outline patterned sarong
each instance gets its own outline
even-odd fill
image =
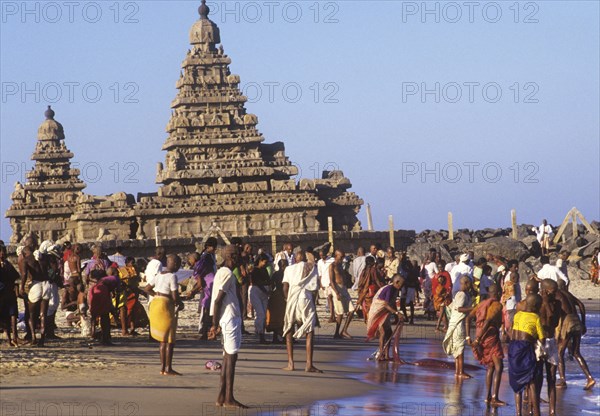
[[[377,332],[385,322],[388,318],[390,312],[386,308],[387,303],[385,301],[378,299],[376,295],[369,311],[367,323],[367,341],[371,340],[377,336]]]

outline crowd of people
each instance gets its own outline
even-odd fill
[[[504,353],[503,344],[507,344],[508,373],[510,385],[515,394],[516,415],[523,414],[523,404],[527,405],[531,414],[540,415],[540,397],[544,372],[548,391],[550,414],[556,414],[556,388],[566,388],[565,355],[567,350],[580,366],[587,379],[584,390],[590,390],[596,383],[580,350],[581,338],[587,331],[585,305],[568,291],[569,279],[565,265],[566,257],[561,253],[559,265],[551,265],[547,255],[541,255],[541,270],[526,277],[525,294],[521,293],[521,277],[519,273],[519,262],[491,255],[475,260],[473,252],[458,254],[453,263],[445,264],[436,250],[432,249],[420,268],[420,289],[427,299],[423,304],[426,316],[430,304],[439,316],[436,330],[444,332],[442,347],[445,353],[455,359],[455,376],[459,379],[473,378],[465,372],[464,356],[466,346],[471,347],[474,358],[486,367],[486,404],[495,407],[507,405],[498,396],[502,377]],[[364,288],[358,298],[364,302],[363,308],[368,311],[367,338],[380,337],[378,359],[384,361],[389,360],[389,347],[398,342],[397,338],[391,343],[393,332],[398,333],[404,322],[413,323],[412,306],[409,320],[405,307],[413,302],[410,263],[403,259],[405,254],[391,258],[394,251],[390,246],[384,263],[399,267],[384,286],[385,269],[380,269],[375,277],[366,272],[358,286]],[[476,331],[471,338],[473,322]],[[396,331],[392,331],[393,323],[397,323]]]
[[[107,256],[98,245],[92,248],[93,257],[82,266],[81,245],[67,243],[60,245],[45,240],[38,246],[35,237],[29,236],[17,250],[18,259],[16,268],[7,260],[7,251],[4,244],[0,244],[1,274],[0,289],[2,320],[11,345],[28,344],[43,346],[48,339],[59,339],[55,332],[56,326],[56,313],[63,312],[67,325],[80,327],[82,335],[98,339],[104,344],[111,344],[110,332],[111,320],[113,325],[120,326],[123,335],[137,336],[136,328],[147,327],[148,319],[145,310],[139,300],[141,277],[134,258],[123,256],[118,249],[114,256]],[[25,335],[22,340],[17,336],[18,308],[17,301],[20,297],[23,302]],[[96,323],[100,324],[101,331],[96,334]]]
[[[284,370],[294,371],[294,342],[306,337],[306,372],[322,372],[313,362],[315,328],[320,327],[317,304],[324,301],[330,323],[335,323],[333,339],[351,339],[349,328],[357,315],[366,325],[367,340],[378,338],[377,361],[402,361],[398,345],[403,324],[415,325],[415,306],[421,306],[426,320],[436,321],[435,330],[444,333],[441,349],[455,361],[455,374],[458,379],[469,379],[464,362],[465,347],[470,347],[476,360],[486,367],[487,404],[497,407],[507,404],[498,397],[504,364],[506,343],[510,385],[514,391],[517,414],[521,414],[523,402],[535,416],[540,413],[540,393],[545,369],[551,413],[555,410],[556,388],[565,388],[565,351],[576,359],[588,379],[585,389],[591,389],[595,382],[580,351],[581,336],[586,333],[584,304],[569,292],[567,257],[562,254],[556,265],[551,265],[546,251],[541,257],[541,270],[522,278],[519,272],[519,262],[492,255],[476,259],[473,252],[459,253],[450,264],[444,261],[440,252],[433,247],[423,260],[411,259],[406,253],[372,244],[368,251],[361,247],[351,256],[327,243],[317,249],[296,247],[288,242],[274,255],[236,238],[218,251],[218,240],[212,237],[205,240],[203,251],[190,253],[185,260],[157,246],[154,257],[140,270],[135,258],[125,256],[120,247],[109,257],[99,244],[92,247],[92,258],[84,262],[81,245],[67,243],[60,245],[45,241],[38,245],[35,237],[29,235],[17,249],[17,269],[7,261],[6,246],[0,244],[0,317],[10,345],[29,344],[43,346],[47,340],[56,338],[56,312],[63,311],[68,325],[79,327],[82,335],[105,345],[111,345],[111,326],[120,328],[122,336],[138,336],[137,329],[149,326],[150,337],[159,343],[161,375],[174,376],[181,375],[172,368],[178,316],[186,301],[198,297],[198,335],[201,340],[221,339],[224,355],[217,405],[245,407],[234,398],[233,383],[237,359],[245,329],[244,321],[254,320],[254,332],[259,344],[269,343],[265,335],[272,333],[272,344],[286,344],[288,363]],[[24,307],[25,335],[21,340],[17,334],[18,298],[22,299]],[[178,272],[183,265],[192,271],[189,278],[179,281]],[[148,298],[147,311],[140,301],[140,296]],[[526,281],[525,294],[521,294],[521,280]],[[356,301],[349,293],[356,290]]]

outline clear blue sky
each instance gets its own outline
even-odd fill
[[[241,75],[243,88],[254,101],[246,106],[259,116],[259,128],[268,142],[285,141],[288,156],[301,168],[302,177],[314,177],[317,168],[337,166],[353,181],[353,190],[372,206],[376,229],[387,229],[387,216],[393,213],[397,229],[446,228],[447,211],[454,212],[455,228],[509,227],[511,208],[517,209],[519,222],[539,223],[544,217],[557,226],[571,207],[576,206],[591,220],[600,218],[599,171],[599,3],[595,1],[557,1],[476,3],[471,10],[463,2],[453,3],[421,2],[262,2],[212,2],[212,20],[219,25],[225,51],[232,59],[231,72]],[[94,194],[154,192],[155,163],[165,159],[161,150],[181,62],[189,46],[188,31],[198,16],[199,1],[80,2],[72,10],[65,3],[27,2],[2,1],[1,46],[2,107],[0,120],[2,173],[0,207],[2,216],[10,204],[10,193],[22,170],[32,168],[30,158],[46,105],[51,103],[65,129],[68,144],[88,183],[86,192]],[[7,219],[1,218],[0,238],[8,240],[10,233]],[[366,228],[365,209],[359,215]],[[273,100],[269,96],[269,85],[273,85]],[[423,167],[431,172],[422,178]],[[23,93],[24,88],[38,93]]]

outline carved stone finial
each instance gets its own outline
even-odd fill
[[[202,19],[207,19],[210,12],[210,10],[208,6],[206,4],[206,0],[202,0],[202,3],[198,10],[199,13]]]
[[[50,105],[48,105],[48,107],[44,114],[46,118],[47,119],[54,120],[55,112],[52,110]]]

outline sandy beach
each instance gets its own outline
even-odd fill
[[[276,411],[302,415],[306,406],[319,400],[362,395],[375,388],[348,377],[354,370],[340,361],[351,354],[375,348],[375,344],[366,346],[364,342],[364,324],[356,320],[351,327],[352,333],[358,337],[354,340],[335,343],[332,337],[334,325],[325,323],[316,332],[316,364],[325,374],[308,374],[304,372],[305,349],[303,340],[295,344],[296,372],[283,371],[287,358],[284,345],[260,345],[253,334],[244,337],[237,367],[235,390],[237,399],[251,406],[250,410],[236,413],[231,410],[221,412],[214,404],[219,373],[204,369],[207,360],[221,360],[221,347],[219,342],[199,341],[196,336],[197,320],[197,301],[189,301],[180,316],[174,362],[175,369],[183,373],[182,377],[159,376],[158,344],[148,340],[148,330],[142,330],[140,337],[120,337],[117,330],[112,331],[114,347],[92,345],[80,338],[74,329],[65,329],[60,319],[58,335],[64,339],[47,343],[47,348],[22,347],[10,350],[4,343],[0,351],[1,415],[44,414],[72,414],[139,415],[272,414]],[[252,321],[246,321],[247,329],[252,332]]]
[[[198,415],[309,414],[313,415],[408,414],[479,414],[483,399],[484,371],[475,371],[475,380],[466,380],[460,387],[455,384],[452,370],[409,366],[380,365],[366,360],[376,348],[376,343],[365,344],[364,323],[356,318],[350,327],[354,340],[332,340],[334,325],[326,323],[324,306],[318,307],[322,325],[316,332],[315,363],[325,374],[308,374],[303,371],[305,355],[303,339],[295,345],[296,372],[287,372],[280,369],[286,365],[285,345],[259,345],[254,335],[245,336],[237,367],[235,391],[238,400],[252,407],[248,410],[225,410],[214,406],[219,373],[204,369],[206,360],[221,360],[221,351],[219,342],[199,341],[196,336],[197,318],[197,301],[189,301],[181,314],[174,360],[174,368],[183,373],[182,377],[159,376],[158,344],[148,340],[147,329],[138,337],[121,338],[113,329],[114,347],[104,347],[84,341],[74,329],[66,329],[59,319],[59,335],[64,339],[48,343],[48,348],[23,347],[11,350],[3,343],[0,352],[1,415]],[[440,347],[442,334],[434,332],[433,322],[421,319],[422,311],[417,311],[418,320],[414,326],[405,326],[401,343],[402,357],[409,361],[426,358],[447,360]],[[600,414],[600,398],[597,391],[585,393],[577,385],[581,377],[569,381],[575,384],[561,394],[567,409],[576,409],[583,402]],[[600,377],[600,329],[594,329],[594,340],[587,353],[596,355],[589,363],[594,376]],[[508,402],[512,403],[505,369],[502,393]],[[597,301],[588,302],[590,312],[599,310]],[[502,408],[499,414],[514,414],[514,407]],[[569,372],[579,370],[571,361],[568,365]],[[470,353],[466,355],[468,363],[476,365]],[[246,321],[247,329],[252,332],[252,321]]]

